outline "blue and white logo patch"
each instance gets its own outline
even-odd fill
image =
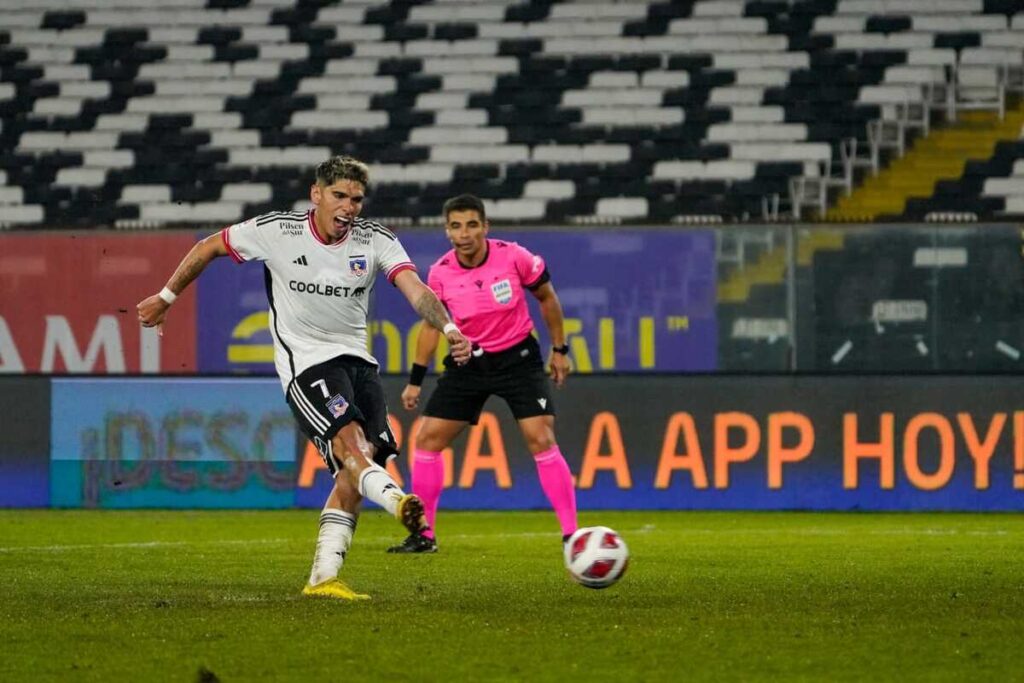
[[[350,273],[355,276],[360,277],[366,274],[367,270],[367,260],[365,256],[351,256],[349,259]]]
[[[326,406],[330,414],[335,418],[340,417],[346,413],[349,404],[342,395],[338,394],[334,396],[327,402]]]
[[[500,304],[506,304],[510,302],[512,298],[512,288],[509,280],[505,279],[491,285],[491,290],[495,300]]]

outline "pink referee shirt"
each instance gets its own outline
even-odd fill
[[[447,252],[431,266],[428,277],[428,284],[448,309],[454,321],[465,336],[488,352],[502,351],[523,340],[533,329],[526,299],[526,288],[536,284],[545,271],[544,260],[516,243],[487,238],[487,255],[480,265],[470,268],[459,263],[454,250]]]

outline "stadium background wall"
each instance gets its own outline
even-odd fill
[[[135,304],[163,284],[200,233],[150,234],[14,234],[3,237],[4,260],[0,261],[0,373],[89,374],[275,375],[263,270],[259,264],[236,265],[229,259],[218,259],[178,299],[161,336],[138,326]],[[580,372],[710,371],[716,369],[717,348],[715,235],[711,230],[622,230],[613,235],[540,229],[527,232],[496,230],[494,236],[521,243],[544,256],[556,283],[566,316],[566,333]],[[369,331],[371,348],[386,373],[403,374],[409,365],[419,319],[397,291],[379,277],[372,294]],[[402,242],[425,280],[431,264],[448,246],[439,228],[402,233]]]
[[[558,440],[576,477],[582,509],[659,509],[1024,510],[1024,387],[1014,377],[926,376],[590,376],[576,376],[558,396]],[[0,391],[8,417],[0,458],[4,468],[0,496],[4,506],[46,504],[44,456],[50,455],[49,501],[52,506],[114,508],[141,507],[319,507],[330,484],[318,456],[296,432],[275,380],[238,378],[0,379]],[[545,509],[531,459],[504,406],[491,402],[478,426],[455,444],[444,506],[450,509]],[[412,416],[400,410],[393,417],[404,448],[394,471],[407,482],[409,442],[417,430]],[[384,378],[391,406],[397,405],[402,378]]]

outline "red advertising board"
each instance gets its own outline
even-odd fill
[[[133,234],[73,233],[36,235],[15,233],[0,237],[0,372],[61,374],[186,373],[196,371],[195,291],[192,287],[179,298],[161,337],[155,330],[143,330],[137,321],[136,304],[144,297],[158,291],[194,242],[192,234]]]

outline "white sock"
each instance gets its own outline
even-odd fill
[[[358,490],[360,494],[387,510],[392,515],[396,514],[398,503],[405,494],[384,468],[376,464],[372,464],[361,473],[358,483]]]
[[[312,569],[309,581],[310,585],[316,585],[336,577],[344,561],[356,527],[357,516],[336,508],[324,508],[321,514],[318,538]]]

